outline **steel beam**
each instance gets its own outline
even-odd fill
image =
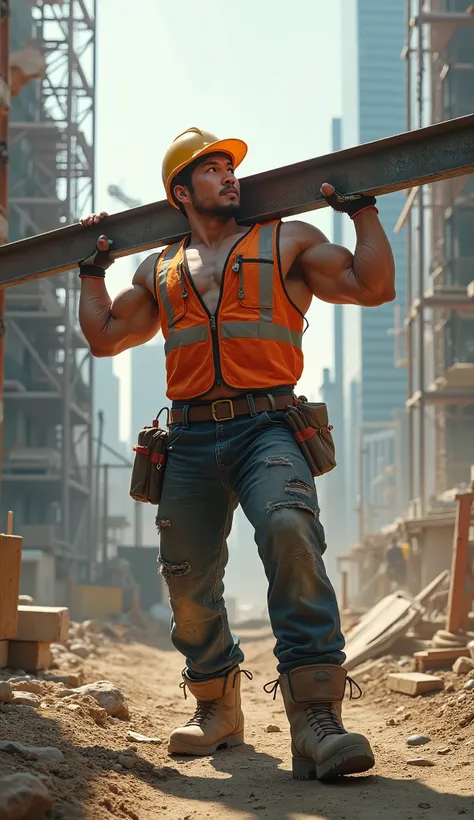
[[[319,190],[323,182],[331,182],[343,193],[366,192],[379,196],[384,194],[474,172],[474,114],[449,121],[249,177],[242,180],[242,216],[240,221],[245,224],[300,214],[327,205]],[[98,227],[83,228],[77,224],[9,244],[0,249],[0,287],[13,285],[33,279],[60,273],[74,267],[77,261],[90,253],[97,239]],[[190,228],[184,217],[165,200],[109,216],[101,228],[113,241],[114,254],[116,258],[162,246],[182,238]]]

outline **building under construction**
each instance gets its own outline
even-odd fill
[[[7,291],[4,404],[5,408],[1,512],[3,522],[9,509],[15,512],[15,531],[24,538],[22,591],[31,592],[41,604],[43,597],[66,599],[69,582],[89,576],[93,542],[91,493],[92,481],[92,359],[78,323],[78,287],[75,272],[67,272],[51,278],[31,281]],[[16,52],[27,49],[42,53],[45,67],[42,78],[28,84],[12,102],[10,114],[9,153],[9,241],[17,240],[75,222],[94,205],[95,48],[95,0],[14,0],[10,20],[11,62]],[[44,591],[46,579],[56,584],[56,590]]]
[[[408,368],[407,426],[408,430],[408,461],[401,479],[408,490],[410,502],[406,515],[378,534],[367,534],[347,557],[359,567],[355,599],[368,602],[384,593],[383,553],[392,535],[409,547],[410,579],[415,592],[443,569],[450,567],[455,515],[455,493],[469,484],[471,467],[474,461],[474,180],[471,175],[412,189],[395,230],[407,230],[407,317],[398,330],[397,358],[399,366]],[[406,62],[407,131],[474,112],[474,7],[466,0],[407,0],[407,28],[406,41],[402,56]]]

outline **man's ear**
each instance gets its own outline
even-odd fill
[[[190,200],[189,192],[186,186],[182,185],[176,185],[173,190],[173,196],[179,203],[184,204],[189,204]]]

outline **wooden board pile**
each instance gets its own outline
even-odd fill
[[[50,643],[62,643],[67,640],[69,631],[69,610],[65,607],[41,607],[18,604],[20,589],[20,577],[22,537],[12,535],[0,534],[0,668],[5,667],[32,672],[48,668],[52,662]]]
[[[390,651],[396,654],[413,656],[415,671],[422,674],[428,669],[450,666],[458,657],[469,656],[468,639],[458,641],[459,645],[440,649],[431,646],[433,634],[444,622],[427,620],[432,608],[432,601],[439,595],[440,589],[449,582],[449,571],[444,571],[438,576],[414,598],[402,591],[388,595],[362,616],[357,624],[347,633],[345,650],[347,659],[344,665],[348,672],[367,662],[378,658]]]

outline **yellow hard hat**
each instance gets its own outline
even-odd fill
[[[211,133],[192,127],[176,137],[172,144],[166,153],[162,165],[162,176],[167,198],[174,207],[178,207],[172,197],[171,188],[173,180],[180,171],[196,159],[206,154],[220,152],[228,154],[232,157],[234,168],[238,167],[244,159],[248,149],[246,143],[238,139],[219,140],[216,136]]]

